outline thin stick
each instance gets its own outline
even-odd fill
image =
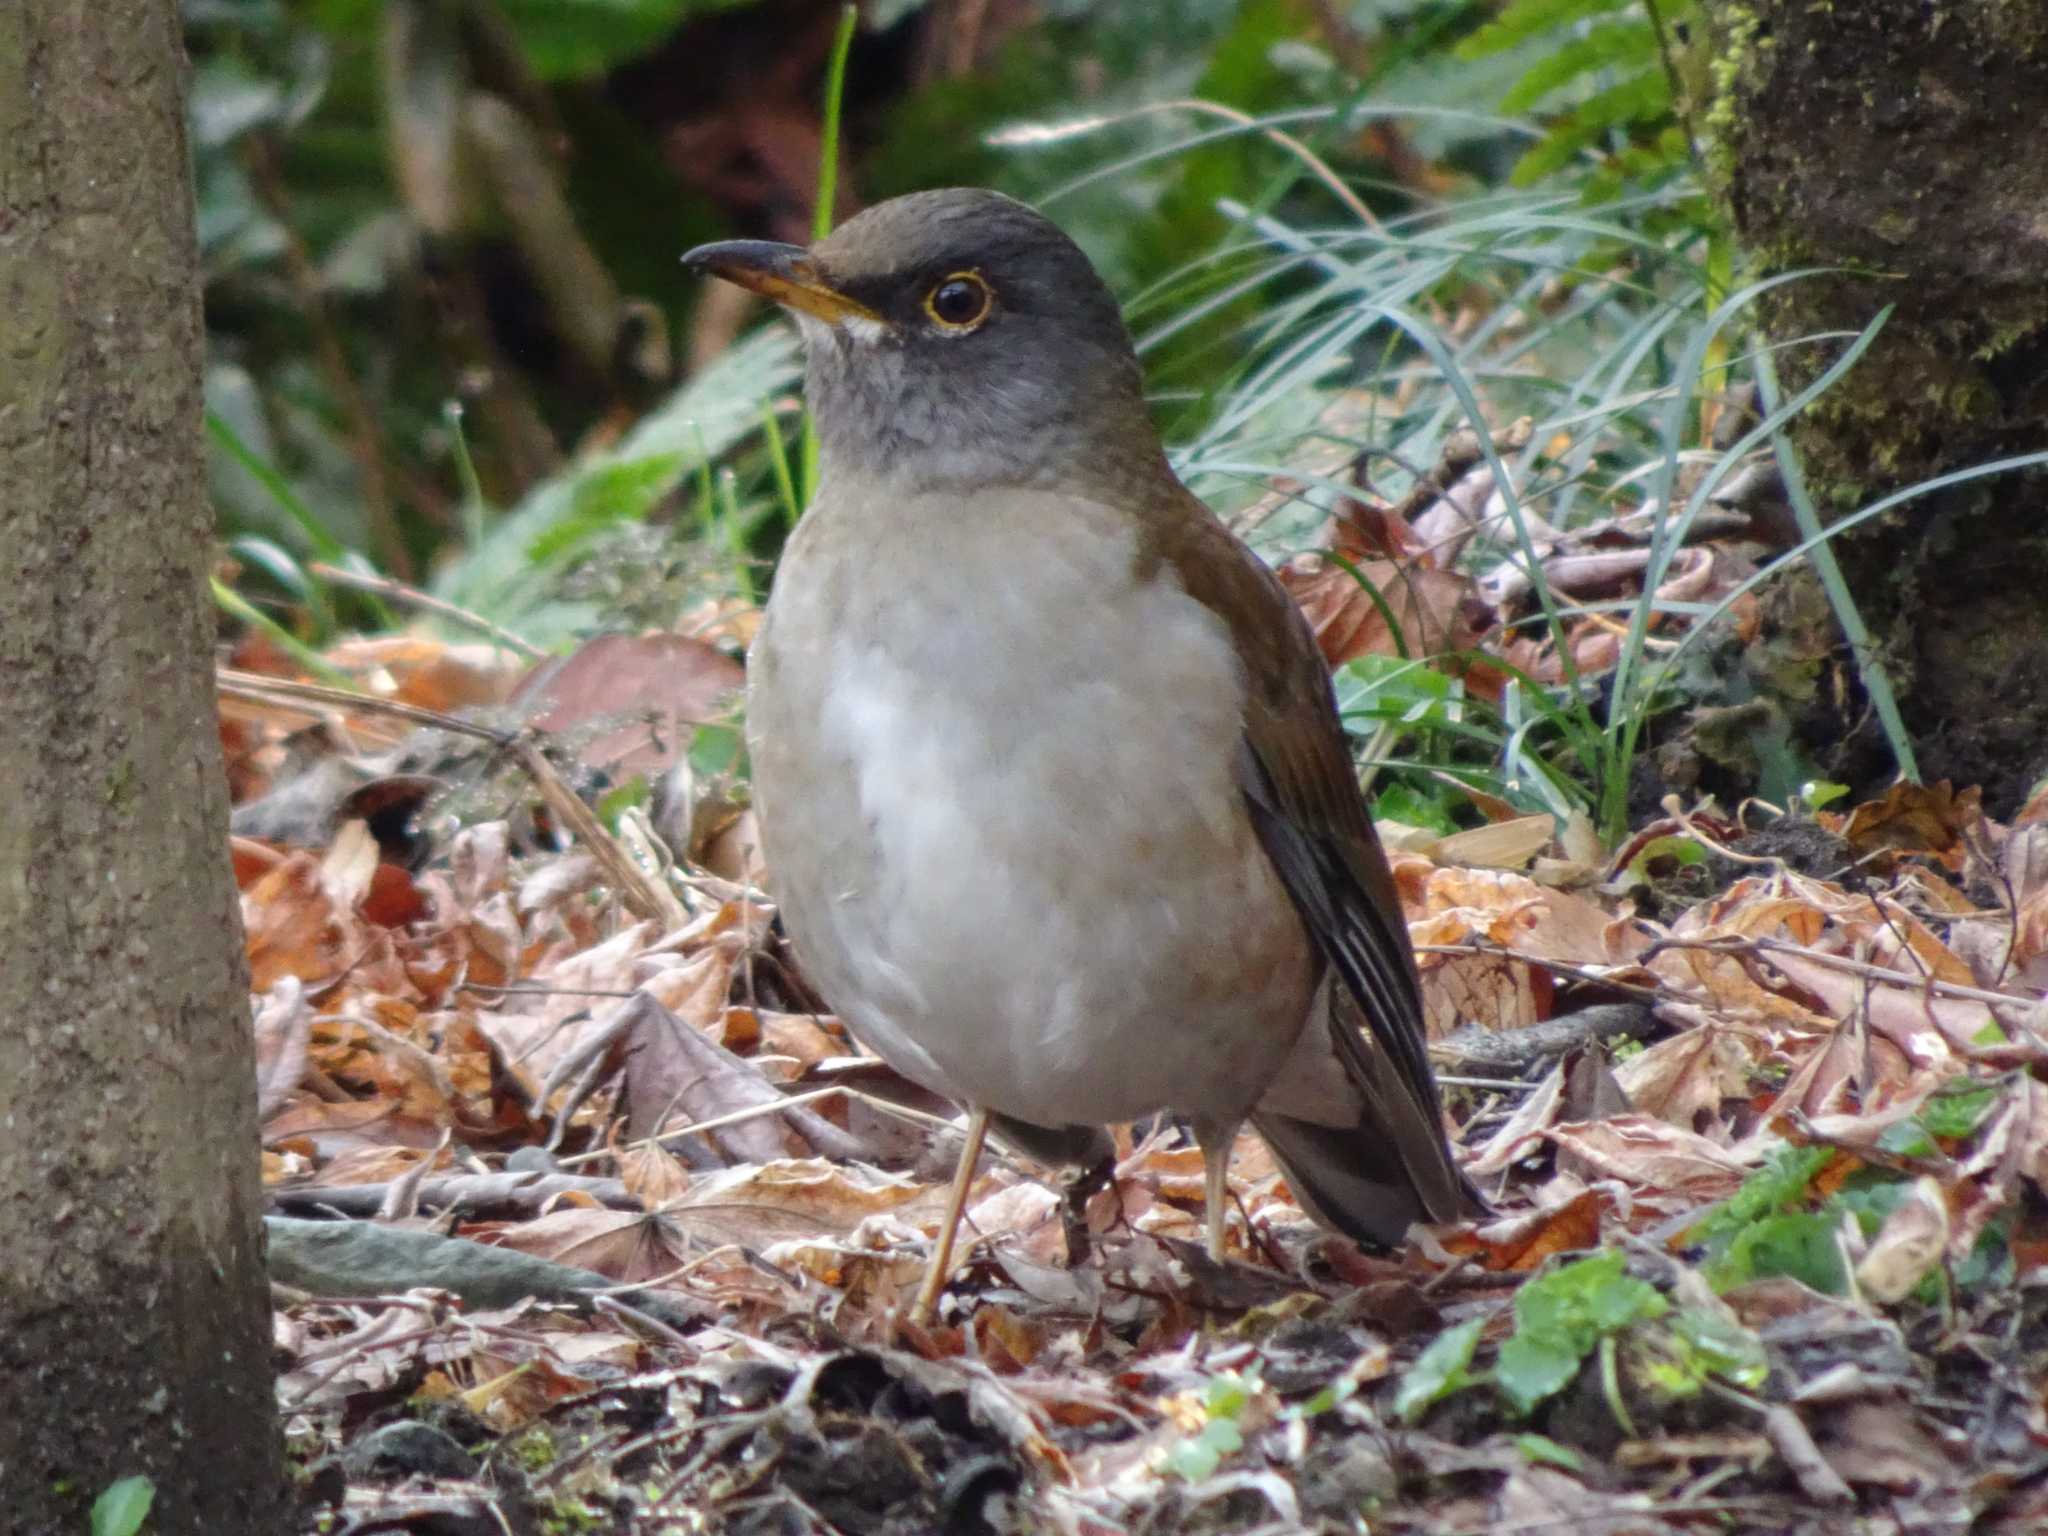
[[[347,569],[325,562],[313,562],[307,567],[310,573],[336,584],[375,593],[440,616],[484,634],[517,653],[532,659],[542,659],[551,654],[483,616],[395,579]]]
[[[443,730],[489,742],[502,749],[510,747],[515,739],[512,733],[490,728],[448,713],[366,694],[356,689],[321,685],[222,667],[216,669],[216,687],[220,695],[291,709],[301,709],[316,719],[329,709],[351,710]]]
[[[659,922],[667,933],[685,926],[689,918],[677,897],[663,884],[641,869],[533,743],[520,738],[511,744],[511,755],[522,765],[549,808],[588,849],[625,905],[638,916]]]
[[[986,1135],[989,1113],[978,1105],[970,1111],[961,1155],[949,1193],[947,1208],[935,1241],[933,1254],[911,1312],[911,1320],[921,1325],[930,1322],[950,1271],[958,1227]]]
[[[558,1167],[570,1168],[612,1157],[618,1152],[637,1151],[647,1147],[689,1138],[802,1106],[837,1095],[846,1095],[877,1111],[914,1123],[950,1130],[950,1119],[889,1101],[846,1084],[831,1084],[678,1127],[615,1148],[607,1147],[559,1158]]]

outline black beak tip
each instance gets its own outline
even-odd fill
[[[759,272],[780,275],[799,270],[808,254],[802,247],[769,241],[747,240],[728,240],[699,245],[685,252],[681,258],[682,264],[692,270],[719,275],[735,272]]]

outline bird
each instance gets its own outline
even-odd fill
[[[686,266],[775,300],[798,322],[818,451],[816,492],[785,546],[748,660],[747,735],[766,881],[805,972],[855,1037],[905,1077],[964,1106],[966,1139],[911,1317],[928,1322],[949,1277],[959,1216],[988,1131],[1071,1158],[1102,1144],[1100,1126],[1169,1112],[1190,1125],[1204,1160],[1205,1247],[1223,1258],[1230,1149],[1247,1122],[1263,1137],[1308,1215],[1342,1236],[1384,1248],[1400,1244],[1412,1223],[1455,1220],[1473,1201],[1448,1148],[1408,933],[1311,628],[1270,569],[1176,476],[1149,411],[1141,367],[1114,294],[1077,244],[1044,214],[995,191],[950,187],[880,201],[809,247],[741,239],[691,249]]]

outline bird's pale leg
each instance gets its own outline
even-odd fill
[[[1205,1175],[1205,1234],[1207,1254],[1212,1261],[1220,1263],[1225,1259],[1226,1216],[1229,1194],[1228,1177],[1229,1165],[1238,1127],[1235,1123],[1223,1126],[1197,1120],[1195,1126],[1196,1140],[1203,1154]]]
[[[988,1111],[974,1106],[968,1116],[964,1144],[951,1186],[945,1214],[935,1239],[933,1253],[910,1315],[915,1322],[930,1322],[938,1298],[949,1276],[956,1234],[976,1167],[982,1151],[988,1124]]]

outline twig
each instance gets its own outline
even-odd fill
[[[673,893],[651,879],[624,851],[585,802],[569,786],[531,740],[521,738],[510,743],[510,753],[525,768],[545,802],[597,859],[625,904],[639,916],[654,919],[670,931],[683,927],[689,917]]]
[[[404,703],[345,688],[281,678],[224,667],[215,669],[217,690],[224,696],[298,709],[318,719],[326,710],[338,708],[403,720],[413,724],[473,737],[503,749],[511,747],[517,738],[513,733],[484,726],[452,714]]]
[[[1479,1087],[1513,1087],[1523,1092],[1536,1085],[1527,1077],[1532,1068],[1590,1044],[1604,1047],[1625,1040],[1643,1040],[1653,1032],[1657,1020],[1653,1009],[1641,1001],[1596,1004],[1511,1029],[1491,1029],[1474,1023],[1428,1045],[1432,1061],[1453,1071],[1481,1074],[1465,1080]],[[1521,1081],[1502,1082],[1511,1074],[1521,1074]]]
[[[489,984],[463,980],[454,984],[452,990],[509,996],[586,996],[624,999],[633,996],[638,989],[614,989],[558,987],[535,982],[516,982],[508,984]]]
[[[1599,969],[1519,952],[1506,946],[1482,940],[1471,940],[1453,944],[1420,944],[1413,946],[1416,955],[1437,954],[1452,956],[1483,956],[1513,960],[1528,966],[1649,1001],[1655,1001],[1668,995],[1666,989],[1621,980]]]
[[[1808,1498],[1825,1505],[1853,1502],[1854,1493],[1823,1456],[1801,1419],[1791,1408],[1781,1404],[1768,1404],[1723,1382],[1708,1381],[1708,1389],[1721,1400],[1744,1407],[1760,1417],[1762,1431]]]
[[[509,649],[530,659],[546,659],[550,653],[481,615],[392,578],[351,570],[325,562],[313,562],[308,567],[310,573],[337,584],[375,593],[438,615],[487,635]]]
[[[415,1208],[444,1209],[455,1206],[471,1212],[508,1209],[533,1214],[547,1201],[572,1191],[611,1209],[639,1209],[639,1203],[617,1179],[521,1171],[482,1174],[446,1174],[425,1179],[414,1188]],[[369,1218],[379,1210],[396,1180],[362,1185],[312,1185],[276,1188],[269,1192],[269,1203],[275,1208],[288,1210],[319,1206],[356,1218]]]
[[[2003,1007],[2031,1008],[2037,1005],[2037,1000],[1944,981],[1932,977],[1913,975],[1767,937],[1736,939],[1689,939],[1667,936],[1655,941],[1638,959],[1644,964],[1661,951],[1676,949],[1694,950],[1734,956],[1750,953],[1794,955],[1821,966],[1895,986]]]
[[[879,1112],[954,1134],[959,1128],[946,1117],[911,1108],[845,1084],[832,1084],[770,1101],[766,1101],[710,1119],[675,1128],[616,1147],[603,1148],[559,1158],[559,1167],[570,1168],[625,1152],[689,1138],[816,1102],[834,1094],[845,1094]],[[987,1154],[1010,1168],[1017,1166],[1005,1153],[992,1147]]]

